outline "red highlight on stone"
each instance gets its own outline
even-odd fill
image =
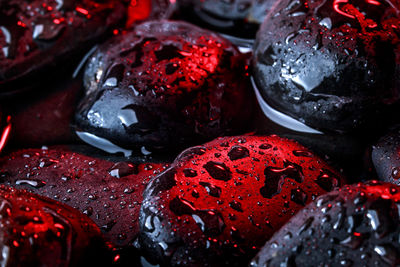
[[[131,0],[130,4],[128,8],[128,16],[126,24],[127,29],[128,28],[134,24],[135,22],[147,19],[150,15],[152,10],[152,5],[151,0]]]
[[[7,125],[3,131],[0,140],[0,153],[3,150],[8,139],[11,131],[11,125],[10,120],[11,122],[11,118],[9,115],[7,118]]]
[[[80,13],[84,15],[88,15],[89,14],[88,10],[85,9],[80,7],[76,7],[75,10]]]

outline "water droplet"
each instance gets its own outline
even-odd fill
[[[384,261],[392,266],[394,266],[398,264],[399,255],[396,249],[390,244],[384,244],[382,245],[378,245],[374,247],[374,251],[379,255],[381,256]]]
[[[298,235],[300,235],[309,228],[314,220],[314,218],[313,217],[309,217],[299,229],[298,231]]]
[[[137,165],[132,163],[126,162],[119,162],[115,164],[109,169],[109,174],[114,177],[119,178],[134,174],[138,174],[138,169]]]
[[[264,150],[272,148],[272,145],[268,144],[262,144],[258,147],[261,149],[265,149]]]
[[[83,212],[85,214],[88,216],[91,216],[93,213],[93,208],[92,207],[88,207],[84,209]]]
[[[304,150],[294,150],[293,153],[295,156],[302,157],[313,157],[313,154],[311,152]]]
[[[212,184],[205,182],[199,182],[200,185],[204,187],[209,195],[215,197],[220,197],[221,193],[221,188]]]
[[[326,169],[322,169],[320,174],[315,181],[322,189],[328,192],[339,186],[339,181],[336,176],[335,174],[334,174],[330,171]]]
[[[33,29],[33,36],[32,34],[33,39],[45,41],[49,41],[54,39],[58,37],[61,33],[64,30],[65,26],[64,24],[57,24],[50,22],[45,22],[41,24],[36,24]]]
[[[46,182],[39,180],[28,180],[24,179],[26,180],[18,180],[14,183],[17,185],[28,185],[35,188],[40,188],[46,185]]]
[[[175,197],[174,199],[170,201],[169,209],[178,216],[187,215],[191,215],[204,234],[207,236],[217,236],[221,234],[225,226],[225,224],[222,215],[218,211],[210,210],[200,210],[195,208],[192,203],[186,200],[179,197]]]
[[[332,27],[332,22],[330,18],[328,17],[326,17],[320,21],[319,24],[322,26],[326,27],[327,29],[331,29]]]
[[[192,192],[192,196],[196,198],[199,198],[200,195],[198,191],[194,189]]]
[[[243,211],[241,203],[235,200],[234,200],[230,202],[229,201],[229,206],[233,209],[240,212],[244,212]]]
[[[233,146],[228,153],[228,155],[229,159],[233,161],[235,160],[242,159],[248,157],[249,157],[249,150],[245,147],[237,145],[238,146]]]
[[[100,227],[101,230],[105,232],[107,232],[111,231],[111,230],[117,222],[114,220],[112,220],[108,222],[104,225]]]
[[[351,234],[345,239],[340,242],[340,244],[350,248],[353,249],[354,249],[358,248],[361,244],[363,240],[363,239],[362,235],[357,235]]]
[[[307,200],[307,194],[301,188],[291,189],[291,200],[296,203],[300,205],[305,205]]]
[[[294,163],[288,161],[284,161],[284,168],[272,167],[268,167],[264,170],[265,180],[265,185],[260,190],[261,195],[265,198],[271,198],[275,195],[280,193],[285,179],[290,178],[294,180],[299,183],[303,182],[304,177],[302,167]]]
[[[126,194],[130,194],[134,192],[135,191],[134,188],[130,187],[128,187],[124,189],[124,193]]]
[[[396,180],[400,179],[400,167],[396,167],[392,169],[392,173],[391,174],[393,179]]]
[[[183,170],[183,172],[186,178],[187,177],[196,177],[197,175],[197,171],[193,169],[189,168],[187,168]]]
[[[210,161],[203,165],[203,166],[212,178],[219,180],[227,181],[231,179],[232,178],[232,174],[228,167],[223,163],[211,161]]]
[[[377,211],[375,210],[368,210],[366,216],[369,220],[371,226],[374,231],[375,231],[379,228],[380,224],[380,222]]]

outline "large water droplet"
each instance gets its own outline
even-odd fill
[[[228,156],[232,161],[249,157],[249,150],[245,147],[237,145],[238,146],[233,146],[228,153]]]
[[[233,209],[240,212],[244,212],[243,211],[241,203],[235,200],[234,200],[230,202],[229,201],[229,206]]]
[[[376,231],[380,225],[380,222],[377,211],[375,210],[368,210],[366,216],[369,220],[371,226],[374,231]]]
[[[114,177],[119,178],[134,174],[138,174],[138,169],[137,165],[132,163],[126,162],[119,162],[115,164],[109,169],[109,171],[110,175]]]
[[[260,189],[261,195],[265,198],[271,198],[275,195],[280,193],[285,179],[290,178],[294,180],[299,183],[303,182],[304,177],[302,167],[294,163],[288,161],[284,161],[284,168],[271,167],[267,167],[264,171],[265,179],[265,186]]]
[[[213,161],[209,161],[204,165],[203,166],[207,171],[212,178],[219,180],[227,181],[231,179],[232,178],[232,174],[229,168],[223,163]]]
[[[61,34],[65,27],[65,25],[63,24],[56,24],[51,21],[46,21],[40,24],[36,24],[33,29],[33,36],[32,34],[33,39],[44,41],[50,41],[56,38]]]
[[[336,176],[335,174],[334,174],[330,171],[326,169],[322,169],[320,174],[315,181],[322,189],[328,192],[333,190],[334,188],[339,186],[339,181]]]
[[[14,183],[17,185],[27,185],[31,186],[35,188],[40,188],[46,185],[46,182],[39,180],[29,180],[26,179],[22,180],[18,180]]]
[[[214,237],[220,235],[225,227],[225,224],[222,215],[218,211],[210,210],[199,210],[194,207],[193,203],[179,197],[175,197],[174,199],[170,201],[170,205],[169,206],[171,211],[175,213],[177,216],[188,215],[192,216],[192,217],[205,235]]]

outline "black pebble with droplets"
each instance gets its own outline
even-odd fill
[[[122,147],[139,148],[143,146],[148,150],[180,150],[192,144],[198,144],[216,137],[245,131],[251,117],[254,100],[249,83],[246,58],[229,41],[214,33],[184,22],[162,21],[151,21],[138,26],[132,31],[116,37],[98,48],[89,60],[86,68],[84,82],[87,94],[78,107],[76,115],[77,131],[84,131],[102,137]]]
[[[349,186],[344,186],[341,190],[328,193],[322,196],[304,208],[277,232],[265,245],[251,263],[250,266],[325,266],[325,264],[332,266],[399,266],[400,262],[400,217],[399,212],[400,188],[395,185],[388,183],[371,182],[367,184],[360,184]]]
[[[317,0],[305,1],[301,0],[297,1],[282,0],[277,2],[273,9],[267,16],[258,33],[254,49],[253,66],[255,83],[266,102],[274,108],[314,128],[329,132],[352,132],[367,128],[370,135],[391,119],[394,107],[398,108],[400,97],[400,72],[399,55],[400,41],[398,29],[400,24],[397,8],[384,0],[377,4],[370,1],[356,0],[348,3],[343,1],[321,1]]]

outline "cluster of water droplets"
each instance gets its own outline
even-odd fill
[[[399,242],[398,237],[399,205],[398,188],[389,184],[371,183],[367,185],[360,184],[353,186],[347,186],[338,192],[333,192],[321,197],[301,211],[269,241],[256,258],[252,261],[251,266],[286,264],[293,266],[310,262],[317,264],[328,261],[345,266],[365,266],[387,264],[392,267],[399,263]]]
[[[112,9],[114,5],[110,3],[104,3],[92,0],[88,1],[64,0],[23,2],[11,0],[5,3],[0,6],[0,39],[1,55],[8,59],[12,59],[21,54],[27,55],[35,49],[47,46],[40,42],[50,42],[55,40],[61,35],[63,30],[73,24],[80,23],[91,18],[93,13],[99,13],[108,12]]]
[[[123,161],[112,164],[105,161],[88,157],[70,152],[60,152],[44,149],[11,155],[14,160],[3,162],[0,166],[1,183],[31,191],[65,203],[80,210],[85,214],[93,219],[110,240],[117,243],[129,243],[137,233],[138,212],[142,199],[142,192],[151,177],[163,171],[168,165],[156,164],[139,164]],[[19,164],[12,165],[17,160]],[[96,180],[102,177],[100,181]]]
[[[331,190],[340,184],[340,178],[326,167],[317,168],[304,164],[316,157],[309,151],[294,145],[287,160],[282,160],[281,149],[271,140],[254,141],[252,137],[243,137],[226,141],[218,140],[211,144],[186,150],[178,158],[171,169],[157,177],[148,187],[144,195],[145,199],[141,211],[141,220],[142,238],[140,242],[143,247],[159,251],[158,257],[164,260],[180,257],[184,260],[192,257],[192,249],[203,249],[212,255],[218,251],[230,251],[241,258],[245,255],[253,255],[256,249],[266,241],[256,237],[248,238],[256,232],[263,236],[272,235],[274,229],[307,203],[323,192]],[[185,256],[180,255],[183,241],[187,247]],[[310,169],[315,173],[313,179],[308,178]],[[313,192],[308,188],[316,188]]]

